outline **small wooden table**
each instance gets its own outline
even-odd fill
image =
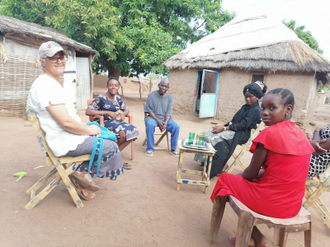
[[[180,184],[187,184],[205,186],[204,193],[206,193],[207,189],[210,184],[210,174],[212,163],[212,159],[216,151],[210,143],[207,143],[207,151],[206,149],[202,149],[188,148],[183,146],[182,144],[182,140],[179,140],[178,143],[179,153],[180,151],[178,162],[178,167],[176,176],[177,178],[177,191],[181,190],[180,189]],[[206,161],[208,161],[208,165],[204,164],[203,171],[185,169],[184,170],[182,165],[183,161],[183,154],[185,153],[193,153],[197,154],[200,153],[205,155],[206,157]],[[202,179],[200,182],[200,180],[196,180],[186,179],[181,178],[181,173],[184,173],[196,175],[200,175]]]

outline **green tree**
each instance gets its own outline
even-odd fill
[[[3,0],[4,7],[0,9],[0,13],[20,19],[56,28],[65,32],[69,37],[96,49],[99,53],[95,58],[93,65],[94,71],[108,71],[111,76],[127,75],[129,72],[134,75],[142,73],[146,74],[150,72],[159,73],[167,73],[166,68],[161,64],[168,58],[186,47],[186,43],[191,43],[214,31],[232,19],[233,15],[221,8],[221,0],[97,0],[28,0],[24,1],[10,0]]]
[[[319,53],[322,54],[323,52],[319,47],[319,45],[315,38],[312,35],[310,31],[305,31],[305,26],[296,26],[296,22],[292,20],[287,22],[284,20],[283,22],[285,25],[296,33],[298,37],[311,47],[311,48],[315,50]]]

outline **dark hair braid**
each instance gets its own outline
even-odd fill
[[[293,111],[294,107],[295,101],[293,93],[289,90],[284,88],[277,88],[268,92],[267,94],[276,94],[280,95],[282,100],[283,100],[284,106],[289,105],[291,105]]]

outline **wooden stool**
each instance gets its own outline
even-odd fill
[[[211,243],[216,237],[219,230],[225,207],[227,200],[239,218],[236,235],[236,247],[247,247],[251,237],[253,226],[260,224],[266,224],[269,228],[271,227],[275,228],[274,241],[274,245],[284,247],[286,243],[288,232],[297,232],[304,231],[304,247],[311,247],[311,216],[309,212],[302,207],[299,213],[294,218],[282,219],[264,216],[253,211],[247,207],[241,202],[233,196],[226,197],[217,197],[214,202],[212,213],[209,242]]]

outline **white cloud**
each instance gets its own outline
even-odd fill
[[[305,31],[310,31],[312,35],[319,43],[319,48],[323,50],[323,57],[330,61],[330,0],[223,0],[222,7],[231,12],[235,12],[237,16],[257,15],[264,14],[272,16],[282,21],[283,19],[296,21],[296,25],[300,26],[305,25]]]

